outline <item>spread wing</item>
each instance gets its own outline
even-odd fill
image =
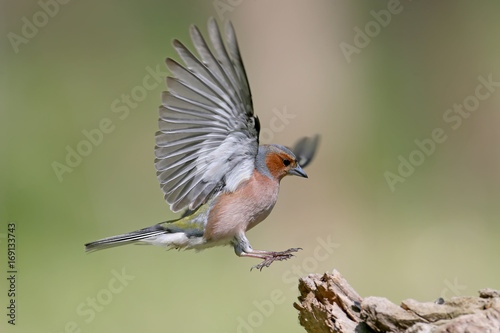
[[[210,49],[196,26],[191,26],[190,30],[191,38],[199,56],[193,55],[181,42],[174,40],[173,45],[185,65],[181,65],[170,58],[165,61],[174,77],[167,77],[167,91],[163,93],[162,104],[159,109],[159,130],[156,134],[155,165],[165,199],[174,213],[188,207],[192,211],[208,200],[215,191],[234,191],[240,182],[249,178],[255,166],[255,159],[258,149],[259,123],[252,106],[251,94],[233,27],[229,21],[226,27],[226,48],[215,20],[211,17],[208,22],[208,30],[214,53]]]
[[[302,168],[306,167],[312,160],[314,158],[319,141],[319,135],[315,135],[315,136],[311,138],[307,137],[304,137],[297,141],[292,150],[299,164]]]

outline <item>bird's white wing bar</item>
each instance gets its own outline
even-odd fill
[[[233,192],[242,181],[249,179],[255,167],[255,159],[258,149],[259,124],[253,110],[250,90],[233,28],[230,22],[226,28],[226,48],[215,20],[211,18],[208,23],[209,37],[216,53],[212,52],[198,29],[192,25],[190,32],[193,43],[200,57],[196,57],[180,41],[174,40],[173,45],[186,67],[168,58],[166,63],[173,76],[167,78],[168,92],[164,92],[160,108],[159,130],[156,135],[155,162],[158,177],[167,202],[174,212],[187,208],[194,210],[207,201],[215,191]]]

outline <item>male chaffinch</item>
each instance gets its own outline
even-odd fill
[[[174,76],[166,79],[168,90],[162,94],[162,104],[159,108],[159,130],[156,134],[155,163],[158,178],[166,201],[174,213],[186,209],[180,219],[163,222],[147,228],[85,244],[85,251],[97,250],[131,243],[157,245],[167,247],[199,250],[219,245],[232,245],[238,256],[259,258],[264,261],[252,268],[268,267],[276,260],[290,259],[299,248],[293,248],[280,252],[254,250],[244,234],[267,217],[276,203],[281,179],[288,174],[308,178],[302,168],[312,160],[318,143],[318,136],[300,139],[292,150],[279,145],[259,145],[259,120],[254,114],[250,90],[233,27],[229,21],[226,27],[226,49],[216,22],[212,17],[208,22],[208,30],[215,54],[210,49],[196,26],[190,26],[191,39],[201,59],[195,56],[178,40],[173,41],[174,48],[185,63],[185,67],[170,58],[165,59],[167,66]]]

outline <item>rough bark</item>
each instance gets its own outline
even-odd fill
[[[299,302],[293,305],[299,312],[299,323],[310,333],[336,332],[343,333],[448,333],[453,332],[462,333],[489,333],[500,332],[500,291],[489,289],[479,290],[479,297],[454,297],[446,301],[441,298],[434,302],[428,302],[422,303],[412,299],[404,300],[399,306],[382,297],[371,297],[361,298],[342,276],[338,271],[334,270],[332,274],[312,274],[299,280]]]

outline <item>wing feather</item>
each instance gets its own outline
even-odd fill
[[[185,100],[180,97],[176,97],[168,92],[164,92],[162,99],[163,100],[162,105],[160,109],[160,117],[167,114],[170,114],[170,111],[177,111],[183,114],[189,114],[204,118],[214,118],[217,114],[216,110],[205,106],[195,105]],[[171,110],[169,111],[165,110],[166,109]]]
[[[236,94],[230,85],[230,82],[219,62],[214,56],[203,38],[199,29],[195,26],[191,26],[190,32],[193,43],[202,60],[211,71],[216,80],[220,82],[226,94],[230,99],[231,104],[235,104],[237,100],[235,96]],[[233,114],[237,117],[237,110],[233,110]]]
[[[194,73],[203,81],[212,86],[219,96],[226,97],[224,93],[224,88],[214,76],[203,63],[186,48],[182,43],[177,40],[174,40],[173,45],[179,55],[190,71]]]
[[[212,100],[218,101],[217,104],[221,103],[225,96],[224,96],[223,92],[219,87],[208,80],[206,80],[202,77],[197,75],[183,67],[172,59],[167,59],[166,62],[167,66],[172,73],[177,78],[182,81],[187,85],[190,86],[203,94],[207,94],[207,97],[212,97]],[[229,101],[223,101],[226,102],[231,102]]]
[[[300,166],[304,168],[312,161],[316,153],[320,138],[319,135],[315,135],[313,138],[308,137],[304,137],[297,141],[292,150]]]
[[[185,66],[169,58],[165,62],[174,77],[167,77],[168,92],[162,94],[162,104],[159,109],[159,130],[156,135],[155,164],[158,178],[166,200],[174,212],[187,208],[193,210],[206,202],[218,191],[230,192],[235,190],[242,180],[249,179],[255,167],[255,159],[258,149],[259,124],[252,107],[251,95],[233,27],[229,24],[226,28],[226,43],[223,39],[215,20],[211,18],[208,22],[208,30],[213,52],[199,30],[195,25],[190,28],[191,39],[199,57],[196,56],[178,40],[173,40],[173,46],[179,55]]]
[[[249,103],[244,107],[248,114],[253,114],[253,107],[250,88],[244,67],[237,40],[233,25],[229,20],[226,25],[226,36],[228,43],[229,53],[230,53],[234,68],[235,68],[238,75],[239,81],[239,86],[242,87],[241,91],[243,95],[242,100]]]
[[[214,18],[213,17],[209,19],[209,27],[208,31],[218,58],[220,65],[220,67],[225,76],[228,80],[228,84],[230,84],[230,91],[235,93],[236,97],[235,102],[242,100],[241,91],[239,88],[239,82],[237,81],[235,69],[233,63],[230,59],[223,42],[221,35]]]

